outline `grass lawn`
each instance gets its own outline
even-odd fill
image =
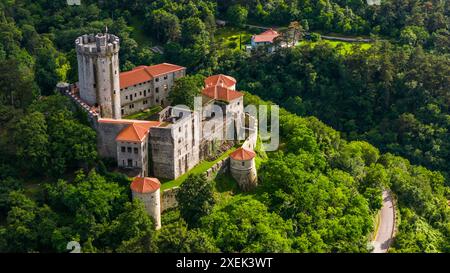
[[[123,117],[123,119],[127,119],[142,120],[148,120],[150,117],[151,116],[161,111],[162,109],[162,107],[158,105],[157,105],[143,111],[139,112]]]
[[[224,153],[214,161],[209,161],[205,160],[189,171],[176,179],[168,181],[163,181],[161,187],[161,191],[175,187],[180,186],[186,179],[190,174],[200,174],[205,172],[210,168],[216,163],[221,160],[225,159],[231,153],[237,149],[237,147],[233,147]]]
[[[322,44],[326,43],[330,45],[335,48],[339,46],[339,52],[343,55],[352,54],[353,52],[353,48],[354,46],[358,47],[362,50],[367,50],[371,48],[373,44],[367,43],[351,43],[349,42],[337,41],[322,40],[317,42],[306,41],[302,41],[298,44],[301,46],[301,45],[305,45],[307,44],[313,47],[317,45],[322,43]]]
[[[240,50],[240,46],[242,43],[242,50],[246,44],[250,44],[250,40],[253,33],[251,33],[247,30],[228,26],[217,28],[215,35],[215,39],[217,43],[219,43],[221,48],[224,49],[228,48],[236,50]],[[241,40],[240,36],[241,34]]]

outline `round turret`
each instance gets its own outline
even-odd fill
[[[255,161],[256,153],[253,151],[242,147],[230,154],[230,171],[233,178],[237,181],[240,188],[244,191],[249,191],[257,186],[257,174]]]
[[[132,193],[132,198],[135,199],[137,198],[143,202],[146,210],[149,215],[154,219],[156,229],[161,229],[161,215],[160,192],[160,182],[157,178],[141,177],[135,177],[130,186]]]
[[[97,34],[86,34],[79,37],[75,40],[78,64],[78,71],[80,94],[80,98],[85,102],[91,106],[98,107],[101,117],[106,118],[114,118],[121,119],[119,69],[119,45],[120,41],[118,37],[114,35],[106,33],[99,33]]]

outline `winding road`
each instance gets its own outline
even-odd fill
[[[379,222],[378,228],[375,239],[372,243],[374,247],[372,253],[386,253],[392,243],[395,233],[395,209],[393,200],[392,196],[390,192],[385,189],[382,194],[383,198],[383,205],[380,211]]]

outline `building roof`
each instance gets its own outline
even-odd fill
[[[235,160],[239,160],[241,161],[245,160],[249,160],[253,159],[256,155],[257,154],[253,151],[242,147],[240,148],[237,149],[237,150],[230,154],[230,157]]]
[[[273,43],[273,40],[280,35],[279,34],[277,31],[276,31],[272,29],[269,29],[258,35],[254,35],[252,36],[252,40],[257,43],[260,42],[268,42]]]
[[[155,127],[160,125],[160,122],[154,121],[148,121],[146,122],[138,123],[134,122],[125,128],[117,135],[116,140],[116,141],[137,142],[142,142],[143,140],[149,132],[150,127]]]
[[[146,66],[140,66],[136,67],[132,70],[120,73],[120,87],[121,89],[151,80],[158,76],[174,72],[185,69],[185,67],[167,63],[156,64],[158,65]]]
[[[156,191],[160,188],[161,184],[159,180],[157,178],[143,177],[135,177],[132,182],[130,186],[131,190],[135,192],[142,193],[151,193]]]
[[[207,87],[202,90],[202,94],[208,97],[218,100],[228,101],[229,102],[233,100],[243,96],[243,94],[242,93],[238,91],[232,90],[224,86],[210,86],[208,87]]]
[[[219,74],[217,75],[213,75],[205,79],[205,85],[206,87],[211,86],[222,85],[229,88],[235,85],[237,83],[236,82],[235,78],[232,77],[227,75]]]

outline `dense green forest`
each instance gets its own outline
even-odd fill
[[[80,241],[83,252],[368,252],[367,242],[374,227],[373,219],[381,204],[381,190],[388,187],[396,194],[400,215],[399,231],[391,252],[450,252],[450,212],[446,201],[450,198],[450,122],[449,1],[398,0],[382,1],[381,6],[367,6],[363,0],[262,0],[246,1],[172,0],[82,1],[82,6],[68,6],[65,0],[54,1],[34,0],[14,1],[0,0],[0,205],[0,252],[64,252],[68,241]],[[163,214],[163,229],[154,232],[152,222],[140,202],[130,202],[129,179],[123,175],[109,172],[104,161],[96,154],[95,133],[67,99],[54,93],[57,81],[75,82],[77,78],[74,39],[81,34],[101,31],[106,27],[121,38],[120,64],[123,72],[137,65],[166,61],[186,66],[196,83],[211,73],[230,74],[238,79],[238,89],[247,91],[245,98],[247,104],[267,104],[269,100],[282,106],[280,121],[282,144],[279,151],[266,154],[258,150],[260,187],[248,194],[241,193],[222,176],[210,183],[200,176],[190,176],[182,186],[184,199],[180,197],[180,208]],[[382,38],[365,51],[355,46],[348,55],[320,40],[314,47],[308,43],[271,54],[260,51],[252,54],[237,50],[222,49],[215,39],[215,18],[230,20],[230,24],[241,27],[246,23],[286,26],[292,21],[299,21],[305,31],[371,36]],[[195,83],[179,82],[179,89],[189,89],[188,100],[198,89]],[[154,53],[150,48],[156,45],[163,47],[164,55]],[[181,92],[174,92],[174,99],[186,99]],[[196,200],[195,207],[184,200]],[[224,186],[231,194],[224,197]],[[136,34],[139,28],[145,37]]]

